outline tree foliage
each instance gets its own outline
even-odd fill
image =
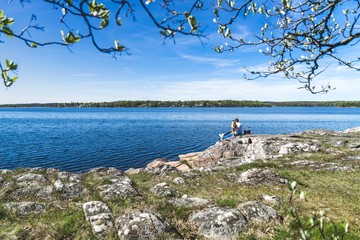
[[[249,100],[204,100],[182,101],[166,101],[144,100],[130,101],[124,100],[126,101],[100,102],[80,102],[58,103],[42,103],[20,104],[2,104],[0,107],[51,107],[64,108],[68,107],[73,108],[112,108],[138,107],[139,108],[155,108],[159,107],[164,108],[185,108],[224,107],[295,107],[360,107],[360,101],[313,101],[315,102],[307,101],[277,102],[247,101]]]
[[[232,51],[244,46],[259,46],[262,54],[271,58],[268,69],[262,70],[249,70],[250,74],[260,77],[266,77],[274,74],[283,73],[285,77],[297,79],[303,84],[303,88],[313,93],[330,91],[331,85],[323,86],[318,90],[312,84],[313,79],[329,66],[324,60],[332,59],[340,64],[353,69],[360,70],[358,55],[356,59],[343,59],[340,52],[343,46],[357,44],[360,38],[359,23],[359,14],[360,2],[356,0],[313,0],[295,1],[289,0],[275,1],[264,1],[259,5],[254,1],[248,1],[235,6],[235,1],[224,2],[219,0],[216,9],[217,17],[216,22],[219,27],[219,33],[230,39],[230,43],[216,48],[217,52]],[[234,37],[231,33],[230,28],[241,13],[244,17],[251,14],[262,16],[258,19],[263,23],[260,30],[248,39]],[[220,19],[220,12],[230,13],[227,19]]]
[[[267,69],[255,69],[248,67],[248,74],[244,77],[253,79],[282,73],[284,77],[299,80],[303,88],[313,93],[327,92],[333,88],[328,85],[316,88],[312,81],[328,67],[331,62],[335,62],[346,67],[360,71],[360,56],[350,59],[340,54],[344,46],[354,46],[358,44],[360,36],[359,25],[359,16],[360,0],[304,0],[300,1],[284,0],[262,0],[258,1],[250,0],[241,1],[229,0],[206,1],[198,0],[187,1],[167,0],[111,0],[107,1],[99,0],[42,0],[44,4],[52,5],[54,11],[61,12],[60,22],[63,29],[57,39],[43,41],[31,37],[31,32],[45,30],[37,20],[33,14],[28,24],[19,32],[14,32],[11,27],[15,20],[5,15],[4,11],[0,11],[0,39],[7,37],[19,39],[31,47],[51,45],[61,45],[69,48],[83,39],[89,39],[94,47],[101,52],[117,55],[128,51],[127,47],[121,44],[121,39],[113,39],[113,46],[101,46],[101,33],[111,25],[121,28],[124,23],[123,18],[136,18],[136,12],[145,13],[158,30],[160,35],[166,40],[174,41],[178,34],[196,37],[201,41],[215,30],[223,39],[223,43],[214,47],[215,51],[221,53],[228,51],[233,51],[246,47],[255,47],[262,54],[270,59]],[[16,73],[17,65],[12,61],[6,60],[6,66],[0,65],[5,86],[11,86],[17,77]],[[236,32],[235,28],[249,19],[254,20],[256,28],[252,27],[252,34],[244,34]],[[25,9],[28,4],[33,4],[28,0],[8,0],[9,4],[13,2],[20,2]]]

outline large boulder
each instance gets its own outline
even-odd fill
[[[281,156],[289,154],[295,154],[309,152],[316,152],[320,151],[320,147],[316,144],[312,143],[305,143],[295,142],[291,142],[281,146],[279,150],[279,155]]]
[[[117,218],[115,222],[116,228],[120,239],[177,239],[181,238],[180,234],[169,224],[165,221],[161,215],[147,211],[133,210],[133,211],[125,214]]]
[[[27,199],[35,198],[48,199],[52,197],[52,194],[54,190],[52,183],[44,176],[40,174],[28,173],[16,177],[15,179],[16,189],[12,192],[11,196],[15,198],[29,198]]]
[[[248,225],[246,219],[240,211],[236,209],[228,208],[213,207],[201,210],[190,215],[189,222],[195,226],[199,235],[208,239],[213,239],[215,240],[222,239],[226,240],[231,239],[236,239],[239,234],[247,229]]]
[[[132,182],[130,178],[126,176],[124,172],[115,168],[96,168],[89,171],[88,173],[93,174],[94,178],[101,182],[99,187],[100,195],[104,200],[117,199],[123,199],[139,195],[138,191],[132,186]]]
[[[71,199],[82,196],[83,195],[89,192],[83,185],[82,182],[81,175],[67,172],[58,172],[57,175],[58,179],[54,182],[54,187],[57,192],[61,194],[62,197],[67,199]]]
[[[16,181],[18,185],[23,186],[36,186],[48,183],[49,181],[47,178],[40,174],[28,173],[25,174],[20,176],[19,176]]]
[[[161,197],[165,197],[174,196],[176,195],[176,191],[169,186],[166,182],[162,182],[155,185],[155,186],[151,188],[151,192],[155,195]]]
[[[119,182],[114,182],[110,184],[106,184],[99,186],[100,194],[100,195],[104,200],[117,199],[123,199],[139,195],[138,191],[127,181],[121,181]]]
[[[280,183],[284,184],[288,182],[287,180],[283,178],[277,173],[269,169],[254,168],[246,171],[240,174],[240,176],[237,180],[238,183],[242,183],[251,185],[266,184],[273,184]]]
[[[179,155],[180,161],[186,161],[190,166],[195,168],[211,166],[227,160],[241,159],[241,164],[263,159],[273,159],[287,154],[291,154],[311,152],[316,152],[320,150],[320,148],[315,142],[303,142],[299,138],[282,135],[273,136],[263,135],[247,135],[245,136],[238,136],[230,140],[225,140],[219,141],[204,151]]]
[[[360,126],[352,128],[351,128],[344,130],[344,133],[356,133],[360,132]]]

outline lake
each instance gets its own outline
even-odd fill
[[[229,130],[232,119],[238,117],[245,128],[256,134],[274,134],[300,132],[311,129],[327,129],[340,131],[360,125],[360,108],[306,107],[271,107],[267,108],[0,108],[0,169],[13,169],[21,167],[52,167],[67,171],[82,172],[95,167],[114,167],[125,170],[131,167],[143,167],[149,162],[157,158],[166,158],[175,161],[180,154],[204,150],[215,143],[218,138],[218,134]]]

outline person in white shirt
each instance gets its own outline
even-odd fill
[[[231,126],[231,130],[229,132],[221,134],[219,134],[220,138],[221,141],[224,137],[228,137],[226,136],[231,133],[233,137],[236,136],[241,135],[242,133],[242,127],[241,123],[240,123],[238,118],[236,118],[232,121]]]
[[[235,136],[242,135],[243,130],[242,129],[242,125],[236,117],[237,122],[236,123],[236,128],[234,133],[232,134]]]

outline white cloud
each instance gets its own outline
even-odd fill
[[[76,73],[71,75],[74,77],[92,77],[97,76],[97,74],[91,73]]]
[[[187,55],[181,55],[180,57],[183,59],[185,59],[196,63],[209,64],[214,66],[218,68],[231,67],[238,64],[240,61],[241,60],[236,60],[217,58],[212,58],[195,56]]]

